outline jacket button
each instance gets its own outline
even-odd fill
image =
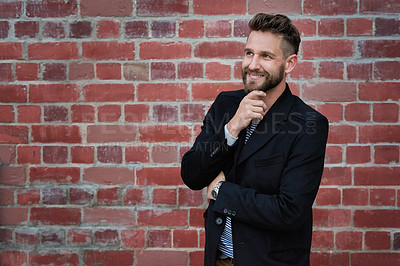
[[[233,217],[236,216],[236,211],[232,211],[232,215]]]
[[[224,208],[223,211],[224,214],[228,214],[228,209],[226,208]]]
[[[228,210],[228,215],[231,215],[232,213],[232,211],[230,210]]]
[[[215,221],[215,222],[217,225],[221,225],[223,223],[223,219],[221,217],[217,217]]]

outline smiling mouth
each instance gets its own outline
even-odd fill
[[[257,80],[263,77],[264,77],[264,75],[260,73],[254,73],[248,72],[248,77],[249,75],[250,79],[255,80]]]

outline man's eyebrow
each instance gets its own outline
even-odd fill
[[[276,57],[276,54],[272,53],[274,52],[268,51],[260,51],[259,54],[268,55],[272,57]],[[250,48],[245,48],[244,51],[246,52],[250,51],[251,52],[255,52]]]

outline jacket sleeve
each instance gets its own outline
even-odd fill
[[[319,187],[323,170],[326,143],[328,132],[328,123],[325,117],[322,116],[317,122],[315,134],[309,134],[305,131],[298,135],[290,154],[288,160],[281,177],[279,191],[276,195],[263,194],[258,192],[256,188],[245,188],[233,183],[228,182],[224,182],[220,188],[218,196],[213,208],[214,211],[241,221],[267,230],[288,231],[296,231],[303,225],[309,215]]]
[[[196,139],[194,144],[190,150],[183,155],[181,166],[181,175],[184,182],[188,187],[194,190],[199,190],[209,185],[222,170],[229,160],[235,145],[233,146],[228,146],[225,138],[224,125],[229,121],[226,112],[221,106],[221,94],[219,94],[207,113],[204,120],[201,128],[201,132]]]

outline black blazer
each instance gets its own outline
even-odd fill
[[[227,145],[224,133],[224,126],[234,115],[241,101],[246,94],[243,90],[220,93],[206,115],[201,131],[192,148],[183,156],[181,174],[184,182],[190,189],[199,190],[209,185],[222,170],[228,180],[221,187],[216,201],[211,201],[204,215],[206,232],[205,265],[215,265],[218,241],[222,233],[227,215],[232,218],[232,228],[234,247],[234,265],[308,265],[312,233],[312,206],[318,190],[323,170],[325,150],[328,133],[328,122],[325,117],[307,105],[296,96],[292,95],[287,85],[285,90],[258,125],[248,141],[244,146],[245,130],[240,133],[239,138],[231,148]]]

